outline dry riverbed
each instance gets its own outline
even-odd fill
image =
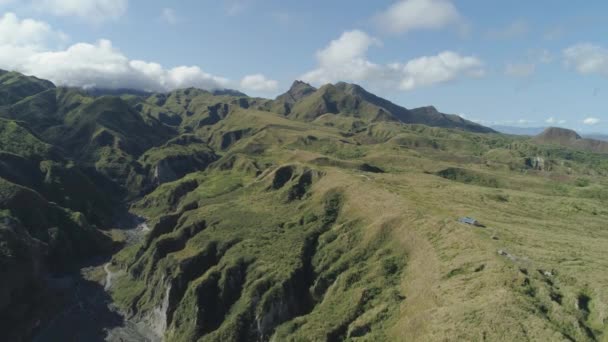
[[[106,257],[105,259],[88,260],[77,273],[49,279],[49,286],[61,299],[61,307],[50,321],[40,325],[43,327],[36,333],[33,341],[37,342],[56,341],[94,341],[121,342],[125,341],[146,342],[159,342],[163,339],[142,323],[129,320],[113,305],[109,291],[115,278],[121,275],[121,271],[113,270]],[[125,238],[125,247],[141,241],[149,229],[145,222],[140,221],[132,228],[120,230]]]

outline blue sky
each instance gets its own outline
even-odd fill
[[[129,87],[160,91],[189,86],[207,88],[222,87],[237,88],[255,96],[273,97],[286,90],[294,79],[303,79],[317,86],[329,82],[346,81],[360,84],[373,92],[408,108],[434,104],[442,112],[459,114],[487,125],[496,124],[531,126],[561,125],[583,132],[608,132],[606,109],[608,94],[608,2],[596,0],[579,3],[562,0],[513,1],[481,0],[281,1],[269,0],[138,1],[132,0],[0,0],[0,68],[15,70],[50,79],[56,83],[70,86]]]

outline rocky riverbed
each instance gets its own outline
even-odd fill
[[[51,320],[40,324],[40,328],[32,340],[36,342],[67,341],[97,341],[120,342],[132,341],[139,342],[159,342],[163,339],[141,322],[135,322],[128,319],[115,307],[109,294],[114,279],[120,275],[120,271],[113,271],[107,257],[93,260],[87,260],[77,272],[47,279],[50,288],[60,299],[57,304],[56,312]],[[145,222],[138,220],[130,228],[122,230],[125,236],[125,247],[141,241],[149,229]]]

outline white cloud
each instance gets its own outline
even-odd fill
[[[273,92],[277,91],[278,87],[278,82],[274,80],[267,79],[264,75],[260,74],[254,74],[252,75],[248,75],[243,78],[240,83],[241,88],[246,91],[260,92],[264,93]]]
[[[510,63],[506,65],[504,73],[508,76],[515,77],[523,78],[531,76],[536,70],[536,65],[533,63],[518,63],[514,64]]]
[[[476,78],[484,76],[483,63],[478,58],[470,56],[462,56],[457,53],[449,51],[445,51],[435,56],[425,56],[409,61],[404,65],[392,65],[392,69],[403,72],[404,77],[399,87],[404,90],[411,90],[418,87],[448,82],[463,76]]]
[[[375,16],[374,21],[383,29],[389,32],[396,33],[403,33],[418,29],[440,29],[449,25],[454,24],[461,23],[462,19],[457,9],[450,0],[402,0],[393,4],[386,10]]]
[[[13,14],[9,13],[0,18],[0,68],[13,70],[51,80],[58,85],[81,87],[120,88],[129,88],[154,91],[164,91],[188,87],[196,87],[204,89],[213,89],[237,86],[241,83],[233,82],[226,78],[207,73],[197,66],[179,66],[172,68],[166,68],[157,63],[130,59],[112,45],[110,40],[101,40],[94,44],[84,43],[76,43],[65,49],[60,49],[53,42],[62,39],[63,34],[52,29],[48,24],[28,19],[21,20]],[[249,78],[249,85],[255,84],[251,81],[262,81],[257,87],[269,89],[274,85],[276,88],[276,81],[268,80],[260,74],[261,78]]]
[[[521,20],[517,20],[504,27],[495,29],[491,29],[486,32],[486,38],[495,40],[506,39],[510,39],[518,37],[525,35],[529,32],[529,27],[526,21]]]
[[[167,23],[172,25],[176,24],[179,20],[179,19],[174,9],[170,8],[163,8],[161,11],[161,18]]]
[[[82,87],[117,88],[130,88],[157,91],[162,91],[192,86],[205,89],[222,88],[229,84],[227,79],[209,74],[194,66],[181,66],[165,70],[160,64],[136,60],[130,60],[118,50],[114,48],[110,40],[101,40],[95,44],[81,43],[74,44],[65,50],[40,52],[30,55],[16,70],[50,80],[59,85]]]
[[[48,44],[60,44],[67,41],[67,35],[59,31],[53,30],[47,23],[31,19],[20,20],[14,13],[9,12],[0,17],[0,67],[8,69],[16,69],[31,55],[42,51],[46,48]]]
[[[589,43],[583,43],[574,45],[564,50],[563,54],[565,63],[567,66],[572,67],[578,72],[582,74],[597,74],[608,77],[608,49],[600,46]]]
[[[461,22],[461,16],[453,3],[449,0],[402,0],[393,4],[386,10],[378,14],[374,19],[381,28],[389,32],[396,33],[403,33],[418,29],[440,29],[449,25]]]
[[[54,42],[66,40],[67,36],[61,32],[53,30],[47,23],[31,19],[26,19],[20,20],[13,12],[7,12],[0,19],[0,45],[5,45],[39,47],[43,46],[50,41]]]
[[[599,123],[600,123],[601,120],[597,118],[593,117],[588,117],[583,120],[583,123],[586,125],[595,125]]]
[[[340,81],[367,82],[378,82],[391,86],[395,86],[403,90],[411,90],[418,87],[448,82],[461,77],[481,77],[484,73],[482,61],[472,56],[462,56],[456,52],[446,51],[434,56],[427,56],[416,58],[405,63],[377,64],[368,60],[366,55],[370,47],[381,44],[378,40],[361,31],[356,30],[343,33],[339,39],[331,41],[327,47],[317,52],[318,67],[302,76],[302,80],[316,84],[322,84]]]
[[[549,117],[545,122],[548,124],[555,124],[562,125],[566,123],[566,120],[557,119],[553,117]]]
[[[329,45],[324,49],[317,52],[317,57],[320,63],[326,65],[333,65],[347,62],[359,58],[365,54],[371,45],[380,43],[375,38],[371,37],[364,32],[357,30],[344,32],[339,39],[331,41]]]
[[[47,12],[57,16],[72,16],[94,21],[99,22],[110,19],[117,19],[126,13],[128,5],[128,0],[33,0],[33,5],[36,9]]]
[[[372,78],[381,72],[381,67],[367,60],[366,57],[367,50],[374,44],[379,44],[378,40],[359,30],[344,32],[339,39],[331,41],[327,47],[317,52],[316,56],[319,64],[318,68],[305,74],[300,78],[311,83],[323,84],[341,80],[363,81]]]

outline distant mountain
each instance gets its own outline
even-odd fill
[[[327,114],[338,114],[367,122],[388,121],[397,121],[410,124],[422,124],[435,127],[456,128],[472,132],[487,133],[496,132],[492,129],[464,119],[459,116],[441,113],[433,106],[413,109],[407,109],[375,95],[367,91],[359,85],[342,82],[334,84],[327,84],[318,89],[297,80],[287,92],[279,96],[270,104],[270,108],[275,110],[291,118],[306,121],[313,121]]]
[[[519,127],[515,126],[497,125],[492,125],[491,128],[501,133],[508,134],[516,135],[535,136],[542,133],[547,127]]]
[[[553,144],[576,149],[599,153],[608,153],[608,142],[598,140],[582,138],[578,133],[573,130],[555,127],[549,127],[533,139],[537,142],[545,144]]]
[[[104,96],[122,96],[126,95],[145,96],[149,96],[153,93],[151,92],[141,90],[126,88],[111,89],[103,88],[90,88],[85,90],[89,95],[97,97]]]
[[[217,90],[212,90],[211,93],[215,96],[228,96],[243,97],[247,97],[247,95],[246,94],[236,90],[230,89],[215,89]]]
[[[128,95],[143,96],[147,97],[152,95],[155,93],[149,91],[126,88],[111,89],[103,88],[93,88],[85,90],[89,95],[98,97],[101,96],[121,96]],[[231,89],[216,89],[208,92],[215,96],[228,96],[247,97],[247,95],[239,91]]]
[[[589,139],[599,140],[602,141],[607,141],[608,143],[608,136],[607,134],[595,133],[591,133],[589,134],[583,134],[583,137]]]

